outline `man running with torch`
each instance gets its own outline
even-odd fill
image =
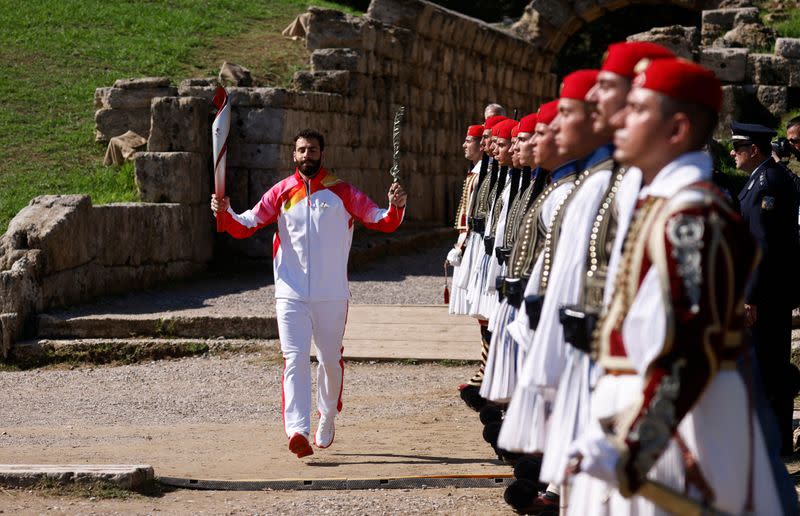
[[[314,453],[308,440],[310,433],[311,387],[310,349],[313,336],[319,364],[317,371],[317,404],[320,417],[314,440],[317,447],[328,448],[334,439],[334,419],[342,407],[341,399],[344,367],[342,341],[350,296],[347,275],[347,265],[353,232],[353,221],[358,220],[367,228],[388,232],[394,231],[403,219],[407,195],[397,180],[396,166],[392,168],[394,181],[388,191],[389,209],[381,209],[361,191],[333,175],[322,167],[325,143],[323,134],[307,128],[295,135],[293,157],[296,171],[269,189],[252,209],[238,215],[231,209],[228,198],[212,195],[211,208],[218,218],[218,226],[235,238],[246,238],[267,225],[278,223],[273,243],[273,262],[277,319],[282,352],[285,360],[282,390],[284,428],[289,439],[289,449],[300,458]]]

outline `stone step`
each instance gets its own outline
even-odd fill
[[[278,340],[212,339],[206,339],[112,338],[87,338],[85,339],[39,339],[17,342],[10,352],[10,361],[19,367],[28,368],[61,363],[86,363],[95,364],[128,363],[201,355],[206,353],[215,354],[230,352],[248,352],[272,350],[276,355],[279,351]]]
[[[129,362],[187,356],[208,353],[272,349],[276,354],[279,347],[276,330],[272,333],[262,330],[269,325],[276,326],[274,317],[231,318],[221,317],[181,317],[160,319],[105,315],[65,318],[40,316],[40,334],[52,336],[18,343],[12,351],[12,360],[24,368],[59,362],[87,362],[96,363]],[[478,325],[472,318],[450,316],[445,305],[351,305],[348,314],[348,321],[343,342],[345,358],[351,360],[379,361],[384,360],[434,361],[447,360],[473,362],[479,358],[480,338]],[[260,331],[273,337],[250,337]]]
[[[107,339],[97,338],[93,339],[41,339],[18,342],[11,352],[11,362],[23,368],[29,368],[61,363],[86,363],[97,364],[128,363],[202,355],[238,352],[268,352],[277,357],[280,351],[279,340],[215,339],[165,339],[149,338]],[[479,346],[474,340],[468,343],[446,340],[426,340],[423,345],[415,345],[404,340],[345,339],[343,343],[344,351],[343,355],[346,360],[378,362],[387,361],[431,362],[442,361],[455,361],[465,363],[478,362]],[[311,357],[315,360],[316,354],[312,346]]]
[[[277,322],[274,316],[192,316],[188,317],[180,316],[155,317],[105,314],[76,317],[60,317],[42,313],[38,318],[38,337],[43,338],[105,338],[157,337],[162,338],[214,338],[218,337],[252,339],[272,339],[278,337]]]
[[[154,481],[154,471],[152,466],[146,465],[76,465],[0,464],[0,485],[7,487],[16,487],[90,485],[98,484],[111,485],[128,490],[136,490],[145,487]]]

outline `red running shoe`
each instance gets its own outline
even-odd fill
[[[313,449],[309,443],[308,437],[300,433],[296,433],[290,438],[288,446],[290,451],[296,454],[299,459],[313,454]]]

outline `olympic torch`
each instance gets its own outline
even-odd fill
[[[230,126],[230,105],[228,96],[226,90],[222,87],[218,87],[215,92],[212,102],[217,110],[212,126],[212,138],[213,154],[215,195],[220,201],[225,195],[226,165],[227,142]],[[217,231],[222,232],[221,222],[217,213]]]
[[[394,117],[392,134],[393,152],[392,166],[390,172],[394,183],[399,183],[400,165],[399,166],[400,158],[400,128],[405,109],[405,106],[400,106],[396,112]]]

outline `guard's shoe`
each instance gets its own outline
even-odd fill
[[[479,395],[480,387],[471,385],[468,385],[460,390],[460,396],[461,398],[469,408],[478,412],[487,404],[487,400]]]
[[[299,459],[313,454],[313,449],[309,443],[307,435],[300,433],[296,433],[289,439],[289,449],[292,453],[296,454]]]
[[[547,515],[557,515],[559,510],[560,500],[560,496],[549,491],[547,491],[537,497],[529,506],[518,512],[522,514]]]
[[[335,434],[334,418],[320,417],[314,440],[316,446],[321,449],[328,448],[333,442]]]

